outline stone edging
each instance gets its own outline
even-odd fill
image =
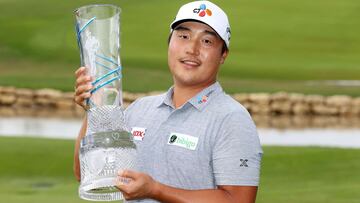
[[[360,116],[360,97],[355,98],[344,95],[325,96],[315,95],[308,95],[293,93],[278,92],[273,94],[265,93],[241,93],[230,95],[236,100],[246,107],[252,115],[303,115],[326,116]],[[73,100],[74,92],[63,92],[52,89],[43,89],[35,90],[11,87],[0,87],[0,115],[7,115],[6,112],[17,110],[17,115],[22,115],[19,111],[29,111],[30,109],[41,112],[45,111],[60,112],[68,112],[72,115],[79,116],[83,115],[83,109],[75,104]],[[123,96],[124,106],[126,106],[138,98],[149,95],[155,95],[162,92],[136,93],[123,92]]]

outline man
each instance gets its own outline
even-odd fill
[[[219,7],[208,1],[194,1],[181,7],[171,27],[168,51],[168,63],[174,84],[166,94],[142,98],[137,100],[126,109],[126,117],[129,127],[142,131],[144,137],[135,139],[138,155],[137,171],[128,170],[120,171],[118,179],[128,178],[132,181],[125,183],[118,181],[117,186],[127,200],[137,200],[141,202],[162,202],[181,203],[185,202],[206,203],[214,202],[219,203],[233,202],[250,203],[255,202],[259,179],[260,165],[262,152],[255,126],[249,114],[243,106],[224,93],[220,85],[216,80],[219,68],[224,62],[228,54],[230,35],[230,28],[227,16]],[[80,104],[91,95],[87,92],[92,88],[89,84],[90,78],[84,74],[84,68],[80,68],[76,73],[77,79],[75,101]],[[75,157],[75,174],[79,177],[79,170],[77,154],[78,142]],[[86,123],[84,123],[77,142],[85,135]]]

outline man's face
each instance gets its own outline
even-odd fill
[[[190,21],[179,24],[174,30],[169,44],[168,53],[168,64],[174,80],[174,84],[182,86],[203,86],[205,87],[213,83],[216,79],[217,73],[221,64],[223,64],[228,52],[226,51],[222,54],[223,41],[212,28],[205,24],[197,22]]]

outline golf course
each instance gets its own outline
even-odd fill
[[[213,0],[228,13],[231,26],[230,54],[219,72],[219,80],[227,93],[267,92],[271,93],[282,91],[308,94],[331,95],[341,94],[360,97],[359,85],[336,85],[338,81],[351,81],[355,83],[360,81],[360,0],[316,0],[310,1],[280,0]],[[189,1],[141,0],[109,0],[105,1],[83,0],[72,1],[68,0],[41,1],[37,0],[0,0],[0,86],[10,86],[33,89],[52,88],[67,92],[74,91],[74,72],[80,65],[79,51],[77,46],[74,22],[74,10],[80,6],[99,3],[113,4],[121,7],[121,63],[123,67],[123,90],[131,92],[166,91],[173,82],[167,64],[167,41],[170,31],[169,26],[180,5]],[[256,203],[360,203],[360,149],[327,148],[319,147],[289,147],[263,146],[264,154],[262,160],[261,179]],[[35,134],[33,138],[0,136],[0,202],[9,203],[74,203],[87,202],[78,197],[78,184],[73,175],[72,168],[74,145],[74,140],[38,138]]]
[[[357,87],[322,85],[322,80],[360,80],[360,58],[360,20],[360,2],[356,0],[345,0],[341,1],[329,0],[300,1],[290,0],[246,0],[240,1],[232,0],[222,1],[216,0],[228,13],[232,31],[229,56],[221,69],[219,79],[228,93],[246,92],[271,92],[282,91],[329,95],[337,94],[360,95]],[[141,0],[73,1],[0,0],[0,85],[33,88],[54,88],[66,91],[72,91],[74,82],[73,72],[79,67],[79,53],[76,41],[73,10],[81,6],[93,3],[107,3],[121,6],[121,57],[124,77],[123,82],[124,90],[132,92],[144,92],[167,89],[171,85],[172,79],[167,66],[167,39],[170,31],[169,26],[179,6],[188,1]]]

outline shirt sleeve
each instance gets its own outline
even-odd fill
[[[214,143],[213,154],[213,171],[216,183],[216,185],[228,185],[251,186],[258,186],[259,182],[261,158],[263,153],[261,147],[259,139],[255,125],[249,114],[246,110],[229,113],[225,118],[224,118]]]

